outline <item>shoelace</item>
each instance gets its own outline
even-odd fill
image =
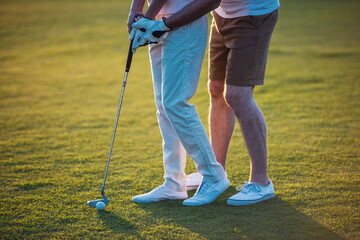
[[[205,193],[210,185],[208,183],[204,183],[204,184],[200,186],[200,189],[199,194],[202,195]]]
[[[236,189],[238,191],[240,191],[246,194],[250,192],[251,191],[261,192],[261,190],[259,186],[255,183],[248,183],[246,180],[244,185],[237,186]]]

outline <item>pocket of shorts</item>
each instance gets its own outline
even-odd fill
[[[264,15],[249,15],[248,17],[250,22],[258,29],[262,27],[267,20],[271,16],[272,12]]]

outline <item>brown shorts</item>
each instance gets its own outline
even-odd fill
[[[209,79],[215,81],[226,81],[226,84],[238,86],[244,86],[263,85],[268,52],[271,36],[277,21],[278,15],[278,9],[268,14],[257,16],[247,16],[229,19],[222,18],[213,11],[213,20],[211,28],[209,55]]]

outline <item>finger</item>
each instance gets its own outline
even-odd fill
[[[134,37],[134,42],[138,42],[142,37],[144,34],[144,33],[137,29],[136,30]]]
[[[137,22],[133,22],[131,25],[132,28],[137,28]]]
[[[129,14],[128,21],[127,20],[128,32],[130,34],[132,30],[131,24],[132,26],[132,24],[138,16],[138,15],[137,13],[134,17],[134,14]]]
[[[144,44],[139,46],[145,46],[151,44],[151,42],[148,41]]]
[[[127,23],[128,33],[130,34],[132,30],[131,24],[134,22],[130,20],[130,17]]]
[[[132,48],[132,52],[135,53],[137,48],[139,47],[136,41],[134,39],[133,41]]]
[[[144,37],[143,37],[137,42],[137,46],[143,46],[147,45],[148,39],[147,39]]]
[[[136,33],[136,29],[134,28],[132,28],[129,39],[130,41],[133,40]]]
[[[139,41],[141,40],[143,33],[137,29],[136,30],[133,38],[133,42],[132,49],[133,53],[135,53],[136,49],[140,47]]]
[[[133,47],[133,51],[138,48],[142,46],[146,45],[147,40],[143,38],[142,34],[141,33],[137,35],[134,38]]]
[[[133,42],[132,47],[132,52],[135,53],[137,48],[139,47],[138,42]]]

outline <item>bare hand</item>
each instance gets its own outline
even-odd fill
[[[132,28],[132,23],[136,22],[141,19],[142,15],[142,13],[130,13],[129,15],[127,24],[128,28],[128,32],[130,35]]]

